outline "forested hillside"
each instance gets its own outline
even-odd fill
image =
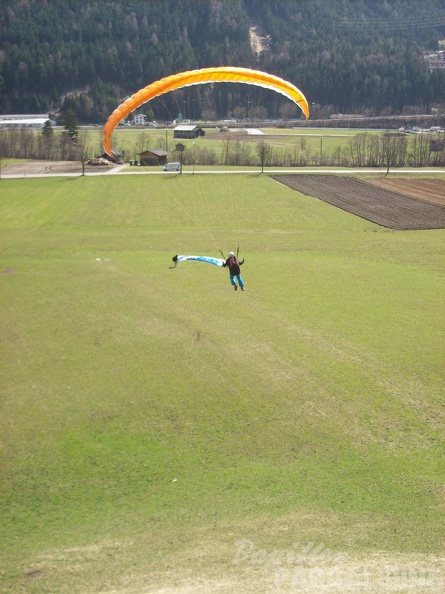
[[[299,87],[321,115],[331,112],[359,112],[374,115],[405,112],[411,110],[428,111],[445,103],[445,71],[429,71],[422,50],[438,50],[445,37],[445,5],[443,0],[236,0],[32,0],[3,0],[0,4],[0,113],[34,113],[72,109],[81,122],[103,122],[122,99],[156,79],[185,70],[209,66],[234,65],[262,69],[287,79]],[[206,85],[175,92],[153,101],[142,110],[151,118],[172,119],[181,110],[185,117],[237,117],[256,110],[262,117],[278,117],[287,103],[274,93],[258,89],[245,89],[239,85]],[[254,31],[257,44],[251,44]]]

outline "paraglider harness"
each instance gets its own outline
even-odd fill
[[[236,255],[230,256],[226,259],[222,251],[220,249],[220,252],[224,258],[225,262],[224,266],[228,266],[229,268],[230,274],[233,276],[238,276],[240,273],[240,267],[244,262],[244,257],[240,262],[238,258],[239,254],[239,248],[238,246]]]

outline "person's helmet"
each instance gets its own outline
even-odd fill
[[[229,258],[230,256],[233,257],[236,255],[232,252],[229,252],[228,254]]]

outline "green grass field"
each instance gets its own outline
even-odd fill
[[[288,128],[259,128],[264,135],[250,137],[246,135],[232,136],[231,143],[242,143],[253,158],[257,155],[257,143],[264,141],[275,150],[291,151],[295,150],[316,155],[332,156],[336,150],[347,151],[351,139],[358,134],[381,134],[382,130],[312,128],[308,126],[296,129]],[[221,132],[219,127],[205,127],[205,136],[194,140],[174,139],[172,129],[151,128],[117,127],[113,133],[112,144],[113,149],[125,154],[127,159],[136,159],[138,154],[148,148],[153,149],[158,148],[167,149],[171,153],[170,160],[174,160],[179,157],[175,155],[174,148],[179,141],[186,147],[184,155],[184,159],[191,160],[193,152],[197,159],[202,159],[205,152],[214,152],[217,158],[221,158],[225,143],[230,138],[229,134]],[[102,152],[102,129],[93,130],[89,129],[81,132],[85,137],[88,149],[86,153],[97,156]]]
[[[301,573],[310,563],[327,568],[320,554],[295,558],[295,552],[322,550],[341,556],[343,570],[354,567],[379,577],[372,592],[393,592],[394,578],[381,580],[381,567],[433,575],[434,586],[443,584],[444,535],[443,263],[444,231],[392,232],[286,188],[265,176],[248,174],[235,176],[116,176],[0,181],[1,190],[2,442],[3,557],[0,590],[9,593],[97,593],[276,592],[277,575],[283,579],[279,592],[295,592],[286,571]],[[173,269],[172,256],[178,253],[218,255],[239,247],[246,261],[242,269],[247,293],[232,291],[226,269],[188,261]],[[325,570],[322,591],[338,592]],[[402,585],[413,585],[414,575],[402,574]],[[304,592],[318,592],[313,583],[305,585]]]
[[[297,150],[315,155],[331,156],[338,148],[344,151],[348,149],[350,139],[359,134],[363,134],[365,130],[349,129],[338,129],[301,127],[297,129],[269,128],[259,128],[264,135],[255,135],[251,137],[247,135],[233,136],[231,141],[232,145],[237,142],[243,144],[253,158],[257,155],[257,144],[263,141],[276,150]],[[218,127],[210,128],[205,128],[205,136],[192,140],[180,140],[173,138],[173,130],[150,128],[140,129],[118,127],[113,134],[112,146],[118,150],[133,158],[147,148],[167,148],[172,152],[177,143],[181,142],[186,147],[184,158],[191,159],[190,155],[194,152],[197,158],[202,160],[202,151],[213,151],[218,158],[222,155],[225,143],[231,136],[226,133],[222,133]],[[90,140],[90,146],[99,147],[100,143],[99,132],[91,132],[87,133]],[[367,134],[381,134],[381,131],[367,130]],[[171,160],[176,159],[173,152]]]

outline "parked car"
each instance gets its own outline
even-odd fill
[[[178,162],[170,162],[165,165],[163,169],[165,171],[180,171],[181,167],[181,164]]]

